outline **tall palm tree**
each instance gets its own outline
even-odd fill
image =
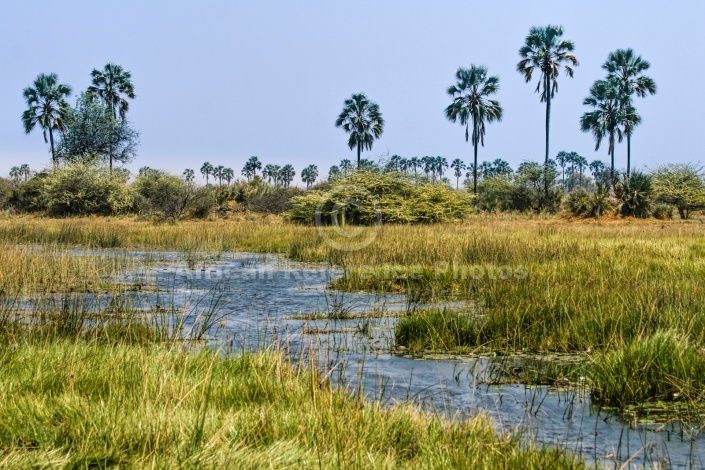
[[[463,175],[463,170],[467,168],[466,167],[462,160],[461,160],[457,158],[456,157],[450,165],[450,166],[454,171],[454,175],[456,178],[456,189],[458,189],[459,183],[459,178]]]
[[[335,123],[336,127],[342,127],[350,136],[348,141],[348,145],[351,150],[357,148],[357,157],[358,169],[360,166],[360,158],[362,149],[371,150],[373,145],[374,139],[378,139],[383,132],[384,125],[384,121],[378,105],[367,98],[363,92],[358,94],[353,94],[350,99],[345,100],[343,109]]]
[[[206,185],[208,185],[209,176],[213,173],[214,168],[210,163],[206,161],[202,166],[200,170],[202,174],[206,179]]]
[[[23,96],[28,108],[22,113],[22,119],[25,131],[28,135],[34,129],[37,124],[42,128],[45,143],[50,142],[53,164],[57,164],[53,135],[53,130],[64,130],[64,121],[70,111],[70,106],[65,98],[70,96],[72,90],[69,85],[58,83],[58,78],[55,73],[37,75],[32,87],[28,87],[23,90]],[[47,141],[47,130],[50,138]]]
[[[650,68],[650,63],[639,55],[637,56],[631,48],[626,49],[619,49],[610,53],[607,60],[602,66],[608,73],[607,80],[616,79],[620,84],[620,90],[623,95],[625,105],[631,104],[631,99],[632,95],[636,95],[640,97],[644,97],[655,94],[657,90],[656,82],[650,77],[643,75],[643,72]],[[627,178],[630,174],[631,152],[631,135],[636,124],[633,121],[624,126],[627,139]]]
[[[470,136],[469,126],[472,122],[472,144],[474,148],[473,186],[474,193],[477,194],[477,162],[478,144],[481,143],[484,147],[485,124],[495,121],[501,121],[502,115],[502,109],[498,101],[487,98],[499,90],[499,77],[487,75],[487,68],[472,64],[469,69],[459,68],[456,73],[456,84],[449,87],[446,91],[454,100],[445,110],[446,117],[453,122],[459,120],[461,125],[465,125],[465,137],[467,142]]]
[[[557,79],[562,66],[565,70],[567,75],[572,78],[574,73],[573,67],[579,65],[577,58],[572,53],[575,47],[573,42],[561,39],[563,32],[563,26],[549,25],[545,27],[532,27],[525,40],[525,45],[518,51],[521,58],[517,65],[517,71],[523,74],[526,82],[530,82],[535,70],[540,71],[540,77],[535,91],[540,94],[540,101],[546,103],[546,120],[545,131],[546,135],[545,152],[545,165],[549,159],[549,137],[551,101],[558,89]],[[546,191],[548,191],[548,181],[546,181]]]
[[[620,126],[624,120],[624,116],[630,112],[631,106],[624,107],[621,101],[621,95],[618,82],[614,80],[598,80],[592,86],[589,96],[584,99],[583,104],[592,107],[593,111],[585,112],[581,118],[581,130],[585,132],[592,132],[596,141],[595,151],[599,149],[603,138],[608,137],[608,152],[611,157],[610,177],[612,186],[614,186],[614,152],[616,140],[621,142],[624,134]]]
[[[188,168],[184,170],[183,175],[182,173],[184,179],[187,183],[191,183],[194,181],[195,177],[195,173],[193,169]]]
[[[103,101],[112,109],[114,118],[117,118],[118,114],[123,121],[129,108],[129,103],[126,98],[133,99],[136,97],[134,90],[134,86],[131,80],[131,73],[127,71],[120,65],[110,62],[104,66],[103,70],[94,69],[91,73],[92,81],[92,85],[88,87],[88,92],[103,99]]]
[[[563,191],[565,192],[566,187],[565,180],[565,167],[569,160],[569,154],[564,151],[560,151],[556,156],[555,160],[561,168],[562,172],[562,181]]]

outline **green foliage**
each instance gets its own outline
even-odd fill
[[[705,380],[705,354],[689,342],[686,337],[673,330],[660,330],[645,338],[637,338],[622,348],[599,355],[593,361],[590,376],[592,398],[597,402],[621,408],[631,404],[638,404],[658,400],[662,401],[687,400],[697,401],[703,398],[702,384]]]
[[[471,211],[472,197],[466,193],[453,190],[444,184],[412,184],[408,177],[399,173],[382,173],[359,171],[332,181],[326,190],[311,190],[307,194],[292,198],[293,208],[283,215],[290,220],[308,223],[316,222],[317,214],[321,223],[329,223],[333,217],[338,217],[338,223],[349,223],[367,225],[376,223],[380,214],[385,223],[430,223],[461,219],[465,218]]]
[[[617,210],[624,216],[631,216],[639,218],[647,218],[651,214],[653,193],[652,182],[651,176],[635,170],[628,178],[625,174],[620,183],[615,186],[615,194],[618,200]]]
[[[196,189],[194,185],[186,182],[180,178],[158,170],[150,170],[138,176],[133,185],[136,196],[136,208],[139,214],[155,217],[160,220],[167,220],[176,221],[182,219],[190,205],[196,199]]]
[[[70,110],[65,121],[65,129],[61,136],[57,150],[57,158],[72,163],[109,163],[112,168],[113,162],[128,163],[136,156],[136,152],[139,141],[139,133],[132,129],[127,121],[117,119],[113,116],[112,109],[101,100],[92,95],[82,94],[79,98],[75,109]]]
[[[656,203],[653,208],[652,215],[655,218],[661,220],[669,220],[673,219],[674,212],[675,210],[674,206],[668,204],[662,203]]]
[[[363,150],[371,150],[375,139],[379,139],[383,132],[385,123],[379,108],[378,104],[368,99],[364,93],[354,94],[350,98],[345,100],[343,109],[335,122],[335,127],[341,127],[346,133],[350,134],[348,142],[348,147],[352,150],[357,148],[357,155],[358,169],[360,169],[360,155]]]
[[[258,194],[252,195],[247,201],[247,208],[255,212],[264,213],[279,214],[291,210],[293,207],[291,202],[294,197],[303,195],[306,192],[299,188],[279,188],[275,187],[268,191]]]
[[[112,111],[114,118],[118,118],[118,112],[121,120],[124,120],[126,113],[129,109],[129,103],[127,99],[134,99],[136,96],[134,90],[134,86],[131,80],[131,73],[123,68],[121,65],[110,62],[104,66],[103,70],[94,69],[91,73],[92,81],[92,85],[88,89],[89,93],[102,99]]]
[[[128,211],[132,204],[132,197],[126,186],[126,182],[124,176],[120,174],[111,174],[107,167],[93,165],[75,164],[56,168],[44,178],[41,192],[48,213],[53,216],[90,215],[111,215],[124,213]]]
[[[591,217],[598,218],[614,208],[605,190],[601,186],[594,192],[590,193],[581,189],[569,193],[565,201],[565,205],[567,209],[572,215],[580,217]]]
[[[658,167],[652,174],[654,196],[656,200],[676,207],[682,219],[688,219],[693,211],[705,209],[705,175],[702,167],[688,163],[686,164],[669,164]]]
[[[493,176],[495,177],[485,178],[479,182],[478,187],[477,207],[482,210],[490,212],[509,211],[516,210],[515,199],[518,189],[511,178],[500,176]]]

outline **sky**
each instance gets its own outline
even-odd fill
[[[361,0],[354,2],[272,0],[268,1],[102,0],[56,2],[3,0],[0,30],[0,175],[7,175],[11,167],[27,162],[34,171],[50,165],[50,153],[39,129],[25,135],[20,117],[26,106],[21,91],[40,73],[57,73],[60,81],[74,87],[70,103],[90,85],[90,71],[115,61],[131,72],[137,96],[131,103],[128,118],[141,135],[138,157],[126,166],[135,172],[143,165],[179,174],[186,168],[199,169],[204,161],[233,168],[238,175],[245,161],[254,154],[265,164],[294,164],[298,177],[303,166],[316,164],[322,177],[343,158],[354,160],[357,154],[347,148],[347,135],[333,124],[347,97],[361,91],[378,104],[386,122],[383,135],[363,157],[374,159],[395,153],[406,157],[430,155],[472,161],[472,145],[464,140],[464,128],[445,119],[444,109],[452,101],[446,93],[459,66],[484,65],[501,80],[497,98],[504,108],[504,120],[487,126],[485,145],[479,149],[479,161],[502,158],[515,167],[524,160],[542,160],[544,154],[545,106],[534,91],[536,82],[526,83],[516,69],[519,50],[531,26],[563,25],[566,39],[574,41],[579,62],[573,80],[561,74],[558,93],[552,102],[551,156],[562,150],[575,151],[587,158],[608,161],[606,143],[596,152],[593,136],[580,131],[579,118],[588,109],[581,104],[593,82],[605,76],[601,66],[611,50],[630,47],[653,64],[648,73],[658,84],[657,94],[635,102],[643,121],[632,137],[632,165],[651,168],[668,162],[705,162],[704,94],[699,89],[705,73],[705,62],[701,58],[705,20],[705,4],[702,0],[664,1],[471,1]],[[616,149],[617,167],[626,167],[626,142]]]

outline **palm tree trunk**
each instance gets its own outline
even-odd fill
[[[475,117],[473,117],[473,123],[474,129],[473,136],[474,158],[473,180],[474,192],[475,196],[477,193],[477,166],[478,156],[477,158],[478,152],[478,126],[477,121]]]
[[[54,143],[53,136],[53,131],[50,123],[49,128],[50,144],[52,156],[52,161],[54,166],[58,165],[57,164],[57,161],[55,153]]]
[[[629,178],[630,174],[630,133],[627,133],[627,178]]]
[[[362,144],[358,143],[357,150],[357,168],[359,171],[360,167],[361,151],[361,145]]]
[[[550,122],[551,90],[551,80],[549,75],[546,75],[546,84],[545,82],[546,90],[546,131],[545,154],[544,172],[544,176],[545,194],[548,199],[548,192],[549,186],[547,176],[547,168],[549,157],[549,136]]]
[[[614,190],[615,183],[614,170],[614,145],[613,145],[610,153],[611,155],[611,161],[610,180],[611,180],[610,184],[612,188],[613,192]]]

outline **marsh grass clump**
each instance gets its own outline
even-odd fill
[[[395,338],[397,348],[402,347],[413,353],[422,351],[467,352],[472,348],[481,343],[481,333],[472,317],[467,312],[458,312],[445,309],[431,309],[416,312],[400,319],[395,328]]]
[[[679,400],[695,403],[702,401],[704,397],[703,385],[705,381],[705,352],[691,343],[685,335],[673,330],[660,330],[648,336],[636,338],[623,347],[600,354],[594,359],[590,369],[590,381],[592,397],[596,402],[622,409],[629,405],[660,401],[670,402]]]

